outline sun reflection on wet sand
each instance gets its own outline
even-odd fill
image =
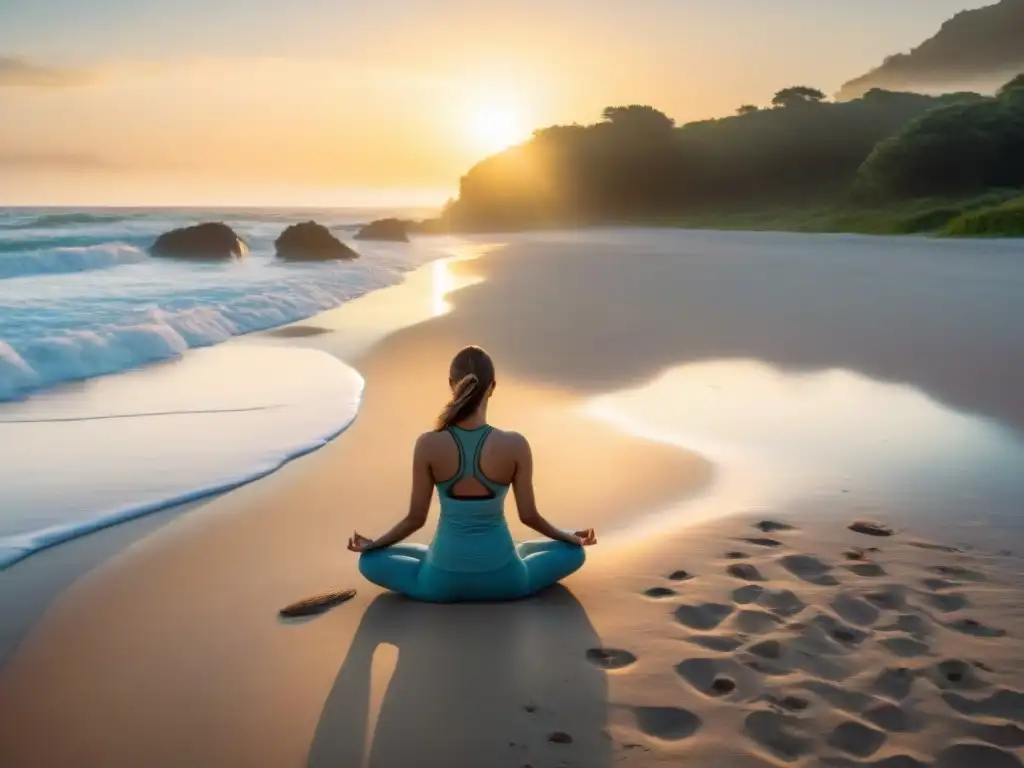
[[[644,387],[595,397],[584,405],[585,413],[629,433],[699,452],[716,465],[716,480],[703,498],[666,512],[678,519],[699,519],[731,512],[773,507],[811,496],[833,496],[869,505],[894,501],[942,499],[949,504],[987,498],[1010,498],[1024,491],[1018,468],[1024,465],[1024,446],[1009,430],[985,419],[949,410],[917,389],[902,385],[875,381],[851,371],[832,370],[809,373],[788,373],[754,360],[729,360],[692,364],[671,369]]]
[[[321,338],[314,340],[314,345],[348,361],[354,360],[367,351],[376,343],[394,332],[448,313],[451,308],[448,298],[452,293],[480,282],[483,279],[464,267],[469,263],[502,245],[498,243],[463,243],[450,244],[440,249],[443,256],[408,274],[402,283],[359,297],[357,308],[350,303],[320,314],[309,320],[262,334],[255,334],[248,339],[259,341],[269,338],[285,341],[291,345],[302,342],[305,337],[314,337],[326,332],[339,331],[328,342]],[[242,337],[237,343],[246,343],[247,339]]]

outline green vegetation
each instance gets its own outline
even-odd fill
[[[1024,187],[1024,89],[1017,78],[1002,89],[997,97],[974,102],[956,104],[936,109],[911,122],[897,134],[877,146],[862,168],[858,182],[861,193],[891,198],[917,197],[930,194],[967,194],[990,188],[1007,187]]]
[[[979,196],[967,198],[932,198],[906,201],[879,206],[851,204],[793,208],[770,208],[754,211],[710,212],[672,217],[641,218],[616,223],[651,226],[743,230],[750,231],[837,232],[883,235],[926,234],[956,235],[963,234],[994,236],[1017,234],[1011,231],[998,232],[991,226],[987,231],[953,232],[954,223],[964,216],[984,215],[990,211],[1024,205],[1020,190],[995,190]]]
[[[1024,197],[1019,197],[1001,204],[1001,205],[965,212],[950,221],[943,227],[941,234],[948,236],[1020,237],[1024,237]]]
[[[610,223],[888,233],[938,232],[993,233],[1013,220],[1007,201],[1024,195],[1024,79],[1023,75],[1006,84],[994,98],[966,92],[935,96],[874,90],[853,101],[829,104],[817,89],[799,85],[779,91],[767,109],[744,104],[735,116],[677,126],[668,116],[645,104],[607,108],[596,125],[555,126],[537,131],[531,140],[477,163],[461,180],[459,198],[448,204],[440,221],[426,224],[436,230],[501,230]]]

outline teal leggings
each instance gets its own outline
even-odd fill
[[[417,600],[438,603],[507,601],[526,597],[553,585],[579,569],[585,561],[585,548],[555,540],[528,541],[517,545],[518,556],[496,570],[483,572],[458,572],[439,569],[426,562],[428,547],[420,544],[400,544],[363,553],[359,560],[360,573],[369,581],[383,588],[400,593]]]

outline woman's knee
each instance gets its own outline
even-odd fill
[[[571,569],[570,572],[573,572],[579,569],[584,565],[586,558],[586,551],[585,547],[567,544],[563,556],[566,562],[566,567]]]
[[[372,550],[360,554],[358,562],[358,566],[360,574],[369,581],[380,585],[388,570],[388,557],[385,550]]]

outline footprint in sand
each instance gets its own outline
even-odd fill
[[[664,741],[679,741],[688,738],[698,731],[702,725],[702,721],[698,716],[687,710],[673,707],[634,707],[632,710],[639,730],[650,737]]]
[[[904,586],[900,585],[888,585],[868,593],[864,594],[864,598],[879,608],[886,610],[899,610],[906,606],[906,590]]]
[[[763,710],[753,712],[745,719],[744,728],[747,735],[760,746],[784,761],[792,762],[809,753],[811,742],[803,732],[804,722],[798,718],[776,712]]]
[[[672,581],[677,582],[687,581],[696,578],[691,574],[684,570],[677,570],[668,576],[668,579]]]
[[[880,731],[855,721],[846,721],[835,728],[827,738],[827,744],[835,749],[860,758],[869,757],[877,752],[886,741],[886,734]]]
[[[747,558],[749,556],[745,553],[740,551],[729,551],[724,554],[724,559],[734,560],[738,560]]]
[[[708,697],[717,698],[730,695],[739,689],[743,692],[750,693],[757,687],[756,678],[740,664],[731,659],[691,658],[681,662],[675,666],[677,674],[698,692]]]
[[[915,658],[926,655],[930,652],[930,647],[926,644],[909,637],[897,637],[882,639],[879,643],[893,654],[901,658]]]
[[[778,640],[766,640],[749,647],[748,651],[752,654],[761,658],[771,660],[777,660],[781,658],[783,654],[783,646]]]
[[[644,591],[644,596],[654,599],[664,599],[676,596],[678,593],[673,589],[665,587],[653,587]]]
[[[920,583],[927,589],[933,591],[941,591],[953,588],[961,585],[955,582],[950,581],[946,579],[934,578],[926,578]]]
[[[936,566],[928,569],[932,572],[942,576],[963,581],[984,582],[988,580],[986,576],[980,572],[958,566]]]
[[[707,603],[694,606],[685,604],[678,607],[675,612],[676,619],[685,626],[691,629],[705,631],[712,630],[724,621],[734,610],[732,606],[720,604]]]
[[[905,708],[889,703],[882,703],[863,712],[862,718],[888,733],[905,733],[920,730],[924,724],[923,719],[917,716],[913,716]]]
[[[802,687],[813,693],[836,709],[855,715],[859,715],[874,704],[878,703],[877,699],[867,694],[856,691],[850,691],[828,683],[816,680],[811,680],[804,683]]]
[[[768,589],[762,591],[756,602],[762,607],[779,616],[787,618],[794,616],[800,613],[806,608],[806,604],[792,591],[785,589]]]
[[[706,649],[718,652],[731,652],[743,645],[743,641],[737,638],[726,635],[694,635],[685,639],[689,642]]]
[[[958,611],[971,605],[968,600],[964,595],[957,593],[931,593],[924,596],[927,603],[941,612],[946,613],[950,613]]]
[[[802,554],[783,556],[779,562],[786,570],[799,579],[814,584],[822,586],[835,586],[839,584],[838,580],[830,574],[831,567],[815,557]]]
[[[622,669],[631,665],[637,661],[637,657],[631,653],[627,651],[619,649],[601,648],[593,648],[586,651],[585,657],[594,665],[607,670],[615,670]]]
[[[775,548],[783,546],[782,542],[770,538],[760,537],[756,537],[752,538],[743,538],[742,541],[757,546],[767,548]]]
[[[746,649],[744,653],[744,662],[748,667],[761,674],[772,677],[785,677],[794,671],[791,665],[783,658],[786,654],[786,645],[774,640],[767,640],[756,644]]]
[[[913,671],[904,667],[884,669],[878,676],[871,687],[878,694],[894,700],[901,701],[909,695],[916,677]]]
[[[1024,722],[1024,693],[1004,688],[997,691],[988,697],[980,700],[969,699],[958,693],[948,691],[943,693],[942,697],[948,706],[964,715],[973,716],[989,717],[1018,722]]]
[[[763,699],[775,707],[790,712],[801,712],[807,710],[811,703],[805,698],[791,694],[780,697],[768,694]]]
[[[825,632],[831,638],[846,646],[857,646],[868,636],[866,632],[847,625],[826,614],[820,614],[812,620],[812,624]]]
[[[952,746],[940,753],[934,764],[934,768],[964,768],[968,766],[975,766],[979,768],[1020,768],[1024,765],[1018,757],[1011,753],[988,745],[966,743]]]
[[[742,605],[747,605],[757,602],[765,592],[764,588],[756,584],[753,584],[738,588],[732,592],[731,598],[734,603]]]
[[[962,634],[985,638],[993,638],[1004,637],[1006,634],[1005,630],[989,627],[973,619],[961,619],[946,625],[949,628]]]
[[[747,581],[758,582],[766,581],[764,577],[755,566],[745,563],[732,565],[727,568],[727,573],[735,578]]]
[[[782,532],[795,530],[795,527],[782,522],[770,520],[765,520],[754,524],[754,527],[765,533]]]
[[[875,563],[857,563],[843,566],[848,570],[858,576],[866,578],[876,578],[888,575],[886,571],[879,565]]]
[[[993,725],[978,723],[972,723],[969,729],[971,736],[980,741],[999,747],[1014,749],[1024,747],[1024,730],[1014,724]]]
[[[916,639],[923,640],[931,636],[932,632],[932,627],[928,620],[921,616],[916,614],[901,614],[893,623],[884,626],[878,627],[878,631],[883,632],[902,632],[910,635]]]
[[[972,691],[990,687],[989,683],[980,676],[973,665],[963,660],[957,659],[950,659],[939,663],[923,672],[939,690],[949,690]]]
[[[867,601],[845,593],[840,593],[830,604],[831,608],[841,618],[848,623],[860,626],[870,626],[878,620],[880,614],[878,610]]]
[[[761,634],[772,631],[777,628],[783,623],[783,619],[773,614],[762,611],[752,610],[742,610],[735,617],[733,622],[736,628],[743,634]]]

